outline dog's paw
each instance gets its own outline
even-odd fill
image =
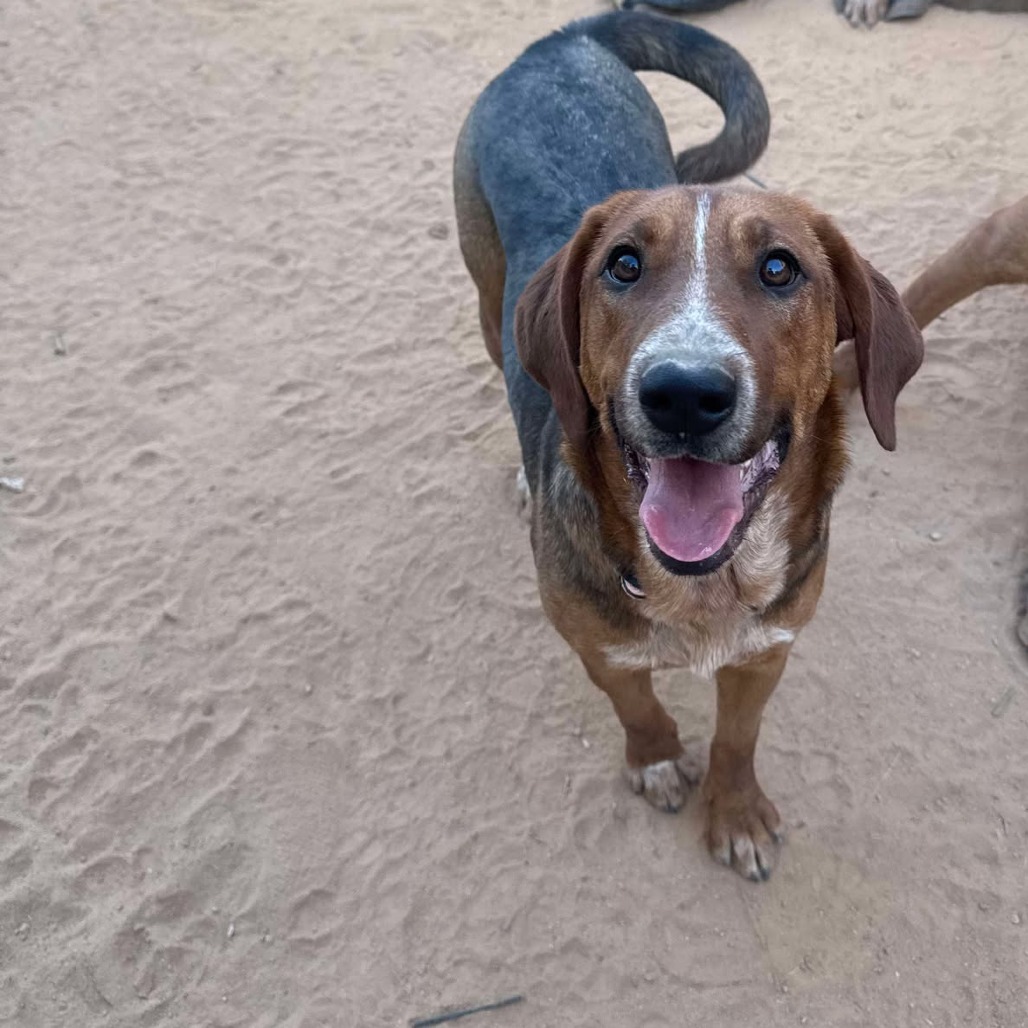
[[[668,813],[677,813],[685,803],[690,788],[700,784],[704,770],[701,756],[696,746],[687,746],[681,755],[673,760],[666,760],[639,767],[628,767],[626,772],[629,784],[636,794],[642,794],[649,803],[658,809]]]
[[[708,799],[706,838],[711,855],[717,862],[734,869],[745,878],[754,881],[768,880],[774,867],[778,846],[782,839],[782,822],[776,809],[759,788],[755,785],[744,793],[718,793]]]
[[[889,0],[846,0],[843,9],[843,14],[853,27],[863,25],[872,28],[885,14],[889,5]]]

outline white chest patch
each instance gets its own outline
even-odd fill
[[[703,677],[712,678],[719,668],[740,663],[777,645],[794,641],[795,633],[789,629],[765,626],[755,622],[735,624],[735,631],[712,634],[704,630],[691,631],[653,623],[647,639],[642,642],[605,647],[605,654],[609,663],[615,667],[635,670],[685,667]]]

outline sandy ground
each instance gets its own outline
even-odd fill
[[[1011,633],[1028,474],[1028,289],[996,290],[966,303],[928,331],[929,361],[902,399],[899,452],[880,452],[858,413],[851,421],[855,464],[837,505],[827,592],[770,707],[758,763],[792,831],[771,884],[755,887],[712,865],[702,848],[696,805],[670,818],[631,795],[620,777],[622,737],[613,715],[539,611],[526,529],[514,512],[515,443],[501,388],[477,334],[475,298],[456,246],[448,170],[456,131],[477,91],[530,41],[574,16],[604,9],[600,0],[343,0],[46,0],[14,0],[3,12],[0,474],[25,477],[24,494],[0,493],[0,1023],[20,1028],[182,1026],[394,1026],[441,1007],[525,993],[524,1004],[465,1023],[494,1028],[716,1026],[1016,1026],[1028,1024],[1028,680]],[[771,145],[756,174],[835,213],[867,256],[902,284],[982,215],[1026,191],[1028,19],[932,11],[923,21],[856,33],[814,0],[755,0],[701,21],[747,53],[765,82],[774,117]],[[652,79],[679,147],[717,127],[715,107],[680,84]],[[711,730],[712,688],[681,673],[659,681],[686,734]]]

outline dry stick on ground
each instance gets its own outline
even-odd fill
[[[515,995],[495,1002],[470,1008],[461,1009],[425,1018],[419,1018],[411,1021],[411,1028],[427,1028],[454,1021],[473,1014],[501,1009],[522,1002],[524,997],[520,995]]]

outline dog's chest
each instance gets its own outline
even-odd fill
[[[731,620],[722,619],[717,623],[705,622],[674,626],[653,621],[643,637],[636,641],[608,646],[605,650],[608,661],[613,666],[634,670],[685,667],[704,677],[712,677],[718,668],[740,663],[776,645],[793,641],[795,634],[792,630],[764,623],[752,615]]]

